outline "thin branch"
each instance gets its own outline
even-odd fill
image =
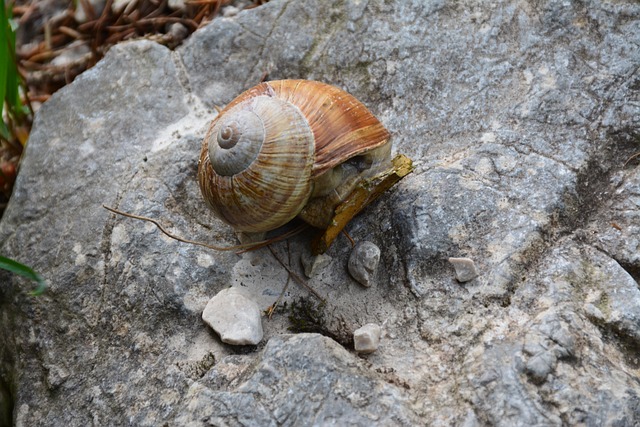
[[[326,300],[311,287],[307,282],[294,272],[292,271],[290,267],[285,264],[282,260],[276,253],[270,245],[266,246],[268,247],[274,257],[282,266],[297,283],[303,286],[308,290],[321,301],[326,304]]]
[[[157,220],[142,216],[127,213],[105,205],[101,205],[106,209],[116,214],[131,218],[150,222],[160,229],[164,234],[173,239],[181,242],[200,246],[219,251],[227,251],[240,250],[252,247],[257,244],[261,244],[265,243],[264,241],[255,243],[244,244],[224,247],[220,246],[210,245],[206,243],[185,239],[168,232]]]
[[[355,248],[355,242],[354,240],[345,229],[340,230],[349,241],[353,249],[354,246]]]
[[[629,157],[625,162],[623,166],[623,168],[633,159],[640,156],[640,152]]]
[[[274,243],[287,239],[296,235],[308,228],[308,224],[301,224],[295,228],[278,236],[273,237],[265,240],[253,243],[246,249],[241,250],[237,252],[238,255],[255,250],[256,250]]]

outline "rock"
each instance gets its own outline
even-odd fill
[[[313,255],[309,252],[303,252],[301,259],[305,274],[309,279],[315,276],[332,262],[332,257],[326,254]]]
[[[106,0],[87,0],[87,4],[92,10],[93,15],[97,18],[101,15],[106,3]],[[84,7],[82,6],[82,2],[78,2],[75,10],[74,17],[77,23],[82,23],[86,22],[90,19],[86,12]]]
[[[222,342],[233,345],[256,345],[263,339],[263,333],[260,309],[247,292],[237,288],[231,287],[221,291],[209,301],[203,312],[202,317],[204,322],[220,335]]]
[[[51,365],[47,367],[48,371],[47,380],[48,387],[53,390],[59,387],[66,381],[70,374],[65,368],[55,365]]]
[[[246,424],[255,425],[333,424],[342,425],[638,425],[640,313],[637,205],[640,169],[636,160],[623,164],[637,148],[640,126],[638,58],[640,54],[640,4],[632,1],[447,2],[414,0],[381,2],[275,0],[198,29],[175,52],[147,40],[114,45],[99,64],[53,95],[38,111],[8,208],[0,222],[0,254],[27,262],[51,284],[43,296],[30,298],[25,279],[0,270],[0,424],[69,426]],[[351,221],[348,233],[385,244],[373,287],[354,286],[347,270],[335,261],[312,280],[314,290],[327,301],[317,328],[348,345],[362,319],[384,319],[385,343],[365,362],[330,339],[316,335],[289,336],[285,303],[315,296],[294,282],[268,249],[260,249],[253,260],[169,240],[149,224],[113,215],[100,207],[102,203],[159,220],[177,235],[232,246],[237,238],[204,204],[196,181],[197,159],[203,136],[215,111],[267,74],[270,80],[296,76],[337,84],[361,100],[391,132],[395,151],[415,159],[417,169]],[[258,347],[237,348],[222,343],[200,318],[210,296],[230,286],[246,289],[261,308],[270,306],[287,287]],[[455,284],[446,257],[460,253],[482,263],[482,273],[468,287]],[[285,264],[297,274],[297,254],[309,250],[309,232],[271,246]],[[346,262],[351,251],[347,239],[337,238],[328,255]]]
[[[112,7],[111,5],[113,13],[121,13],[130,4],[135,1],[137,2],[137,0],[113,0]]]
[[[185,8],[185,0],[168,0],[168,6],[173,10],[181,10]]]
[[[91,51],[88,45],[84,42],[75,42],[66,47],[64,52],[57,56],[51,61],[51,65],[54,65],[60,67],[70,66],[76,63],[84,61],[91,55]]]
[[[227,6],[222,9],[222,15],[227,18],[237,15],[240,11],[240,9],[234,6],[230,5],[231,6]]]
[[[454,267],[457,280],[462,283],[467,282],[472,280],[478,276],[478,273],[474,261],[468,258],[455,258],[451,257],[447,259]]]
[[[165,37],[168,43],[170,42],[172,46],[176,46],[182,42],[187,37],[189,33],[187,27],[181,23],[174,23],[170,25],[169,30],[166,34]]]
[[[354,331],[354,347],[357,352],[364,353],[371,353],[377,350],[379,345],[381,333],[381,328],[378,324],[370,323],[361,327]]]
[[[189,387],[185,401],[174,417],[176,425],[185,426],[200,425],[204,419],[211,425],[231,425],[237,422],[254,425],[305,425],[311,419],[315,425],[331,425],[338,419],[342,425],[364,426],[377,425],[421,425],[420,418],[413,409],[406,390],[392,385],[331,339],[316,334],[278,335],[269,340],[256,363],[247,366],[230,381],[225,374],[229,365],[237,368],[238,362],[234,359],[223,360],[206,375],[201,382],[195,382]]]
[[[364,286],[369,287],[373,282],[380,258],[380,250],[374,243],[366,241],[361,241],[356,244],[350,255],[348,263],[348,268],[349,272],[353,278]]]

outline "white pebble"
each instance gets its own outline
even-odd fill
[[[112,9],[113,13],[118,14],[116,13],[120,13],[134,0],[114,0],[112,3]]]
[[[448,260],[453,266],[455,270],[456,275],[456,279],[460,282],[467,282],[472,280],[478,276],[478,273],[474,261],[468,258],[448,258]]]
[[[96,17],[100,17],[102,13],[105,6],[106,0],[88,0],[88,4],[91,10],[93,8],[93,12]],[[74,13],[74,17],[77,23],[83,23],[88,21],[89,17],[86,15],[85,10],[81,3],[82,2],[78,2]]]
[[[362,241],[357,244],[351,254],[348,263],[348,269],[352,277],[361,284],[367,287],[371,286],[373,280],[379,263],[381,251],[374,243],[367,241]]]
[[[309,278],[316,276],[319,272],[331,263],[332,257],[326,254],[322,254],[314,256],[307,252],[304,252],[301,257],[301,261],[304,269],[305,275]]]
[[[354,347],[357,352],[364,353],[370,353],[376,351],[379,347],[381,332],[381,327],[378,325],[373,323],[369,323],[354,331]]]
[[[180,10],[185,9],[186,6],[185,1],[186,0],[168,0],[168,5],[170,9],[175,10]]]
[[[261,313],[259,307],[250,297],[246,292],[238,288],[232,287],[221,291],[209,301],[202,314],[203,321],[219,334],[222,342],[233,345],[254,345],[259,343],[263,337],[263,332],[261,320]]]
[[[225,7],[222,10],[222,16],[226,18],[237,15],[241,10],[234,6],[230,5]]]

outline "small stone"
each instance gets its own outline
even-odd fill
[[[357,244],[351,254],[348,263],[348,269],[352,277],[361,284],[367,287],[371,286],[373,279],[379,263],[381,251],[374,243],[367,241],[362,241]]]
[[[209,301],[202,314],[203,321],[219,334],[222,342],[233,345],[253,345],[257,344],[262,340],[263,334],[261,319],[261,313],[257,304],[250,298],[248,294],[239,288],[231,287],[221,291]]]
[[[316,255],[317,256],[312,255],[308,252],[304,252],[301,258],[301,262],[303,266],[305,274],[309,279],[315,276],[323,269],[331,263],[332,257],[328,255],[324,254]]]
[[[170,25],[169,30],[167,34],[173,41],[178,42],[182,41],[189,35],[189,31],[187,27],[181,23],[177,22]]]
[[[238,14],[241,10],[241,9],[232,5],[231,5],[224,7],[222,10],[222,16],[226,18],[234,16]]]
[[[534,382],[541,383],[545,381],[547,376],[554,370],[557,359],[553,353],[547,351],[536,355],[529,359],[526,365],[526,370]]]
[[[74,42],[69,44],[61,54],[52,59],[51,64],[59,67],[63,67],[70,66],[74,64],[85,60],[91,56],[91,50],[88,45],[84,42]]]
[[[372,353],[378,349],[381,335],[381,327],[378,325],[373,323],[369,323],[354,331],[354,347],[357,352],[362,353]]]
[[[87,2],[89,6],[96,18],[99,17],[102,13],[106,3],[106,0],[88,0]],[[89,19],[81,2],[78,2],[75,11],[74,15],[74,19],[79,23],[86,23]]]
[[[601,322],[605,320],[605,316],[599,308],[597,308],[594,304],[588,303],[583,306],[583,309],[587,317],[593,321],[599,321]]]
[[[185,0],[168,0],[168,5],[170,9],[175,10],[180,10],[185,9],[186,5],[185,4]]]
[[[68,370],[62,367],[55,365],[47,365],[48,374],[46,380],[47,385],[50,390],[54,390],[64,383],[68,378],[70,374]]]
[[[127,6],[132,3],[133,0],[114,0],[111,7],[114,14],[117,14],[123,12]]]
[[[474,261],[469,258],[453,258],[448,258],[448,260],[454,267],[456,275],[457,280],[462,283],[467,282],[472,280],[478,276],[478,273]]]

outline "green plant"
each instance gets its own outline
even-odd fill
[[[0,124],[0,136],[6,140],[10,140],[16,137],[22,144],[25,139],[23,135],[16,135],[14,126],[20,126],[26,122],[31,112],[28,106],[22,99],[20,94],[21,80],[19,75],[15,51],[15,30],[16,25],[12,18],[11,7],[7,8],[4,0],[0,0],[0,40],[4,41],[0,45],[0,64],[4,64],[0,69],[0,100],[4,100],[0,108],[0,113],[2,113],[3,120]]]
[[[11,192],[17,171],[18,163],[30,130],[32,118],[32,112],[27,99],[21,95],[22,80],[19,73],[15,50],[15,33],[16,25],[12,17],[12,4],[6,5],[4,0],[0,0],[0,115],[2,119],[0,123],[0,196],[3,196],[4,200],[0,197],[0,215],[3,208],[2,204],[7,201]]]
[[[37,282],[38,285],[36,289],[31,292],[31,295],[40,295],[46,288],[46,284],[43,278],[31,268],[11,259],[1,256],[0,257],[0,268],[28,278],[32,280]]]
[[[305,298],[299,298],[291,303],[288,317],[291,325],[288,330],[295,333],[312,332],[319,333],[327,336],[331,336],[327,329],[324,311],[326,304],[323,302],[317,304],[313,301]]]

